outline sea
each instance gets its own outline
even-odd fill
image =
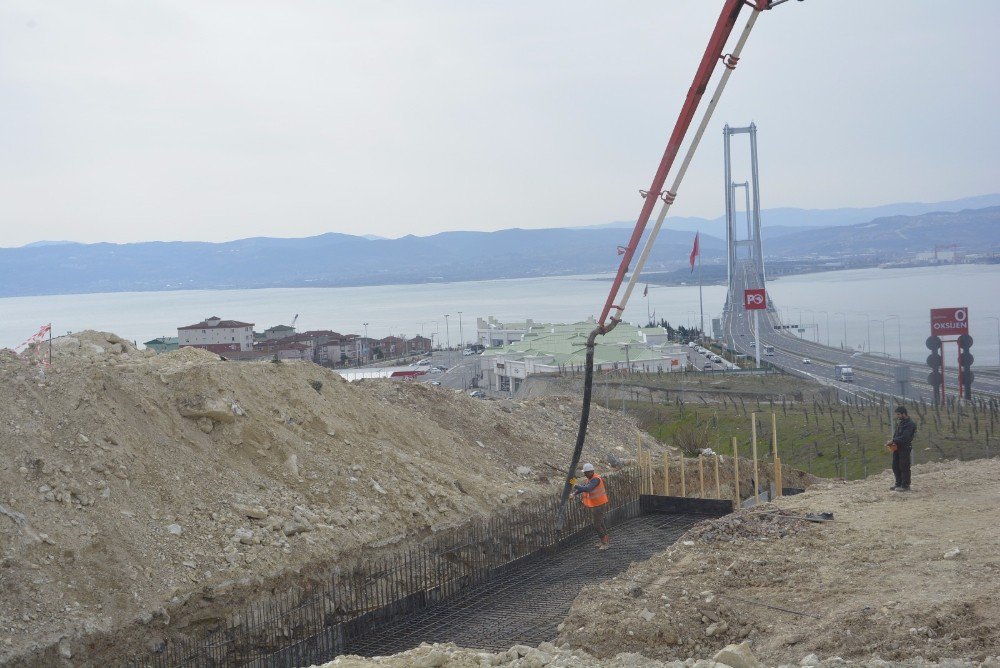
[[[477,319],[493,316],[502,322],[568,323],[598,316],[608,296],[612,276],[549,277],[484,281],[353,287],[126,292],[0,298],[0,347],[15,348],[48,322],[56,336],[85,329],[108,331],[138,343],[162,336],[176,336],[176,327],[197,323],[211,316],[254,323],[258,332],[277,324],[295,324],[297,330],[325,329],[380,338],[388,335],[433,337],[435,344],[455,346],[475,340]],[[1000,365],[1000,265],[949,265],[933,267],[875,268],[785,276],[768,282],[768,290],[784,322],[801,326],[801,336],[823,343],[918,361],[925,360],[930,308],[968,307],[977,364]],[[698,326],[704,313],[706,331],[711,332],[711,319],[720,317],[725,299],[725,286],[705,286],[699,303],[699,287],[695,284],[678,286],[649,286],[644,297],[642,286],[633,293],[624,321],[642,326],[651,318],[667,320],[671,325]]]

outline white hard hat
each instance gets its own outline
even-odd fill
[[[589,463],[585,463],[582,470],[585,472],[591,472],[595,470],[593,464]]]

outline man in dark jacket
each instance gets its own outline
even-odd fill
[[[886,442],[886,446],[892,453],[892,468],[895,478],[895,484],[889,489],[902,492],[910,490],[911,476],[911,463],[912,443],[916,430],[916,425],[909,417],[906,407],[900,406],[895,409],[896,426],[892,439]]]

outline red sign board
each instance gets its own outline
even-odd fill
[[[931,329],[932,336],[956,335],[967,334],[969,330],[968,317],[968,307],[959,307],[957,308],[945,308],[931,309],[930,313]]]
[[[744,305],[746,310],[762,310],[766,309],[766,297],[764,289],[746,289],[744,292]]]

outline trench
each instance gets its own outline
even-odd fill
[[[495,651],[504,650],[515,644],[535,645],[556,639],[558,626],[569,612],[570,606],[585,586],[606,580],[626,570],[631,563],[648,559],[666,548],[704,515],[651,513],[640,515],[614,525],[610,530],[612,547],[605,551],[598,551],[594,534],[582,532],[562,547],[559,552],[526,563],[446,601],[395,621],[345,643],[344,653],[371,656],[392,654],[412,648],[423,642],[436,643],[454,642],[458,645]]]
[[[401,546],[393,552],[335,565],[323,578],[276,590],[229,616],[217,629],[197,638],[174,637],[126,660],[127,665],[154,668],[185,666],[288,668],[318,664],[344,654],[371,656],[397,653],[427,642],[444,642],[497,651],[518,644],[534,644],[553,639],[570,606],[587,585],[604,581],[666,549],[697,521],[732,511],[732,501],[641,494],[647,473],[634,466],[606,474],[611,500],[606,516],[612,548],[598,551],[589,513],[580,503],[568,509],[564,530],[555,530],[559,499],[550,498],[512,508],[473,521],[425,541]]]

